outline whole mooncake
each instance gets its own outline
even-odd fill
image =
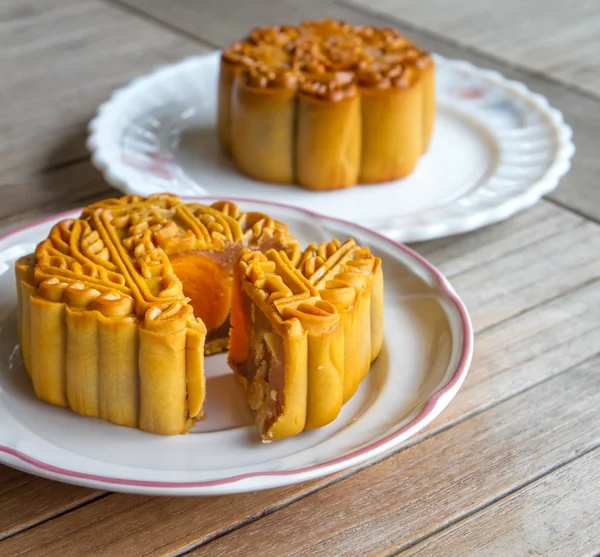
[[[393,29],[381,29],[370,26],[354,26],[338,20],[307,21],[298,26],[278,26],[254,29],[244,40],[235,43],[223,51],[220,68],[218,129],[221,145],[241,171],[252,178],[273,183],[295,183],[313,190],[329,190],[349,187],[359,183],[375,183],[403,177],[411,173],[420,157],[427,149],[433,129],[435,110],[434,64],[432,58]]]

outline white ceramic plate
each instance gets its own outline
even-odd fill
[[[112,185],[125,192],[143,195],[164,191],[185,195],[209,195],[253,198],[285,203],[361,224],[403,242],[429,239],[474,229],[504,219],[533,204],[556,187],[560,178],[568,171],[574,150],[571,129],[563,122],[562,113],[549,106],[546,99],[529,91],[524,85],[504,78],[498,73],[478,68],[466,62],[450,60],[436,56],[438,112],[432,144],[412,175],[402,180],[332,192],[311,192],[298,187],[267,184],[246,178],[220,150],[215,131],[217,82],[219,57],[217,53],[189,58],[137,79],[126,87],[115,92],[111,99],[100,107],[97,116],[90,124],[89,148],[93,155],[92,160]]]
[[[207,358],[207,417],[187,435],[164,437],[77,415],[67,409],[55,407],[36,399],[18,353],[16,327],[16,301],[12,263],[23,254],[30,253],[57,220],[79,214],[77,210],[35,223],[0,239],[0,462],[41,476],[100,489],[155,494],[199,495],[240,492],[280,486],[324,476],[386,453],[427,425],[449,404],[465,378],[472,355],[472,329],[466,309],[446,279],[422,257],[401,244],[360,227],[290,207],[237,200],[242,209],[263,211],[287,223],[302,244],[351,236],[383,258],[385,282],[385,338],[383,351],[355,396],[344,407],[339,417],[326,427],[270,444],[261,443],[234,376],[227,368],[224,354]]]

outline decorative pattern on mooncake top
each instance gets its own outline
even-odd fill
[[[53,404],[70,407],[78,413],[160,434],[174,434],[186,431],[201,414],[205,394],[203,364],[205,345],[207,354],[227,348],[233,264],[242,249],[282,249],[293,260],[299,260],[298,242],[289,234],[286,226],[260,213],[242,213],[233,203],[221,202],[208,206],[195,203],[186,204],[173,195],[157,195],[146,198],[131,196],[99,202],[85,209],[80,218],[59,222],[32,255],[21,258],[16,264],[20,345],[24,363],[38,397]]]
[[[337,418],[342,406],[354,393],[381,349],[383,320],[383,279],[380,259],[373,256],[367,248],[359,248],[352,239],[344,243],[334,240],[319,246],[311,245],[295,263],[285,253],[270,249],[266,254],[244,250],[234,273],[229,361],[245,391],[248,404],[255,413],[257,425],[264,441],[271,441],[294,435],[305,429],[321,427]]]
[[[242,172],[255,179],[276,183],[296,183],[312,190],[329,190],[350,187],[357,183],[372,183],[396,179],[411,173],[419,158],[428,148],[433,128],[435,113],[434,63],[430,55],[422,51],[395,30],[351,25],[340,20],[307,21],[298,26],[283,25],[254,29],[246,38],[231,45],[222,54],[220,71],[218,128],[221,145]]]

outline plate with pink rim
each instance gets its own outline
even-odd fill
[[[353,398],[345,404],[337,420],[322,428],[305,432],[291,438],[267,444],[261,442],[236,380],[227,367],[225,354],[206,357],[207,394],[206,417],[186,435],[160,436],[78,415],[65,408],[54,407],[37,399],[22,364],[17,343],[14,262],[21,256],[32,252],[57,221],[80,214],[76,210],[39,221],[0,237],[0,463],[44,477],[93,488],[136,493],[172,495],[212,495],[272,488],[321,477],[388,454],[432,421],[449,404],[465,379],[472,358],[473,334],[467,310],[450,284],[428,261],[400,243],[363,227],[282,204],[233,199],[243,210],[264,212],[286,223],[302,244],[352,237],[382,258],[385,281],[385,334],[383,350]],[[212,203],[214,198],[198,198]]]
[[[215,126],[216,118],[219,51],[210,54],[188,58],[136,79],[116,92],[101,106],[89,126],[88,146],[94,163],[112,185],[126,193],[142,195],[165,191],[181,195],[209,195],[253,198],[289,204],[334,217],[361,223],[399,241],[407,242],[434,238],[471,230],[502,220],[532,205],[555,188],[569,168],[574,151],[571,128],[564,122],[561,112],[550,106],[547,100],[520,83],[506,79],[499,73],[477,67],[465,61],[447,59],[436,55],[436,121],[431,145],[411,175],[401,180],[328,192],[312,192],[292,185],[286,186],[263,183],[243,176],[219,148]]]

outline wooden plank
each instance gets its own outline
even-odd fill
[[[468,416],[479,413],[500,401],[508,399],[581,363],[598,353],[600,334],[600,280],[590,284],[484,331],[476,337],[474,357],[471,370],[457,397],[438,419],[430,426],[432,431],[454,424]]]
[[[452,283],[463,298],[470,312],[476,331],[486,328],[584,284],[600,276],[600,261],[597,256],[600,249],[600,228],[595,223],[585,222],[580,226],[509,253],[504,257],[452,277]]]
[[[424,48],[448,57],[469,60],[477,65],[499,71],[507,77],[521,81],[533,90],[547,97],[551,104],[562,111],[566,120],[576,131],[577,152],[570,173],[562,180],[559,188],[550,195],[551,199],[596,220],[600,220],[600,188],[595,187],[596,178],[600,173],[600,159],[597,155],[600,132],[600,104],[597,99],[576,92],[572,88],[517,68],[514,64],[464,47],[462,41],[444,39],[420,30],[397,19],[393,20],[350,5],[312,0],[302,2],[270,0],[255,0],[241,3],[236,0],[206,0],[201,3],[190,0],[172,0],[168,4],[159,0],[119,0],[119,1],[187,33],[221,47],[244,36],[251,27],[325,17],[335,17],[358,23],[397,27]],[[417,11],[430,4],[430,3],[410,3]],[[504,10],[482,11],[487,19],[490,12],[498,16]],[[544,37],[544,45],[549,36],[541,33],[532,34],[527,30],[531,37]],[[494,56],[503,56],[504,48],[492,50]],[[440,3],[438,12],[445,13],[454,11],[442,8]],[[389,6],[396,6],[395,0],[389,0]],[[483,27],[494,28],[486,23]],[[432,11],[426,8],[424,14]],[[597,49],[591,49],[594,56]],[[471,5],[476,0],[468,0]],[[403,5],[410,2],[403,0]]]
[[[443,271],[446,277],[451,279],[457,275],[471,270],[479,266],[487,265],[512,253],[571,230],[584,224],[583,218],[565,210],[546,200],[542,200],[529,210],[519,213],[509,220],[483,228],[477,231],[409,245],[414,249],[426,257]]]
[[[288,22],[294,23],[299,21],[327,17],[336,17],[348,19],[356,18],[356,11],[336,4],[329,0],[304,0],[300,2],[292,0],[255,0],[244,2],[236,0],[205,0],[200,3],[195,0],[176,0],[166,3],[161,0],[116,0],[118,3],[129,6],[158,20],[217,46],[222,47],[245,36],[251,28],[257,25],[272,25]]]
[[[21,555],[49,556],[60,555],[66,557],[87,554],[109,554],[121,557],[145,555],[164,555],[184,550],[201,540],[208,540],[228,529],[258,518],[265,512],[271,512],[292,498],[300,497],[314,489],[326,479],[308,484],[265,492],[244,494],[237,496],[202,498],[182,498],[148,497],[115,494],[8,539],[0,543],[0,556],[5,557]]]
[[[55,516],[73,509],[84,503],[96,499],[101,496],[102,492],[63,484],[40,478],[0,465],[0,540]]]
[[[23,188],[22,184],[41,169],[82,158],[88,154],[85,148],[86,126],[99,104],[107,99],[114,88],[125,84],[134,76],[145,73],[159,65],[207,50],[199,44],[116,7],[96,0],[4,1],[0,7],[0,41],[2,52],[0,71],[2,76],[0,112],[0,187],[12,186],[11,192]]]
[[[443,8],[443,0],[427,0],[419,2],[408,0],[341,0],[345,4],[359,6],[374,12],[390,16],[421,29],[431,31],[461,44],[501,58],[507,62],[549,75],[556,79],[585,90],[592,94],[600,95],[600,69],[596,54],[600,46],[600,4],[593,0],[574,2],[562,0],[552,0],[524,3],[518,0],[503,2],[501,10],[496,0],[454,0],[451,10]],[[535,19],[535,32],[531,27],[529,18]]]
[[[515,491],[532,480],[577,457],[578,453],[600,446],[600,414],[596,411],[600,400],[599,358],[524,393],[336,484],[302,499],[277,512],[188,553],[194,557],[273,555],[389,555],[391,551],[411,544],[435,532],[441,526],[455,521]],[[540,517],[534,518],[531,528],[543,528]],[[569,531],[574,537],[578,533],[569,527]]]
[[[487,555],[591,555],[599,553],[598,526],[600,522],[600,450],[597,449],[488,507],[476,514],[450,527],[401,553],[402,556],[442,555],[450,557]]]
[[[25,182],[13,185],[0,186],[0,195],[5,196],[6,202],[0,205],[0,227],[5,228],[11,225],[22,225],[28,220],[57,212],[61,212],[73,207],[87,204],[102,197],[120,196],[124,195],[107,184],[99,172],[86,160],[56,169],[41,172]]]

